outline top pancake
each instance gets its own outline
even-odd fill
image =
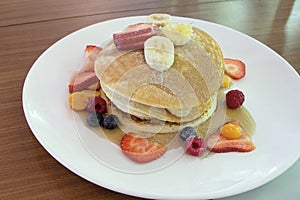
[[[163,72],[156,71],[150,68],[146,63],[143,50],[121,51],[117,50],[111,41],[105,46],[95,64],[95,71],[102,85],[106,87],[129,100],[150,106],[169,109],[185,109],[200,106],[209,100],[217,91],[220,87],[222,81],[224,70],[223,56],[220,47],[212,37],[197,28],[193,28],[194,32],[191,40],[183,46],[175,47],[175,55],[174,62],[171,68]]]

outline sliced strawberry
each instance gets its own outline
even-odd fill
[[[155,35],[154,34],[150,29],[150,31],[145,33],[134,35],[128,36],[120,37],[120,35],[115,36],[114,41],[114,42],[116,45],[121,44],[121,45],[124,44],[130,44],[134,43],[133,44],[141,42],[144,43],[144,41],[145,41],[149,38]]]
[[[251,140],[241,128],[238,124],[237,122],[232,122],[239,126],[241,130],[241,137],[237,139],[228,139],[220,135],[220,130],[215,133],[209,136],[206,140],[207,150],[217,153],[236,152],[249,152],[255,149],[255,145],[253,144]]]
[[[156,35],[156,33],[154,29],[156,26],[148,23],[140,23],[132,25],[131,25],[126,28],[123,32],[113,34],[113,38],[114,42],[115,45],[118,50],[127,50],[140,49],[144,47],[144,42],[149,38],[155,35]]]
[[[69,88],[69,92],[71,93],[75,92],[80,91],[87,88],[89,86],[99,81],[99,80],[94,72],[81,72],[76,75],[68,86]]]
[[[236,59],[226,58],[224,59],[225,67],[225,73],[229,76],[234,79],[240,79],[244,77],[246,72],[246,67],[244,63],[240,60]]]
[[[126,32],[130,32],[138,30],[150,28],[153,29],[158,28],[158,26],[154,24],[150,23],[138,23],[130,25],[123,31]]]
[[[167,148],[164,146],[158,143],[150,141],[148,139],[137,136],[132,133],[127,133],[129,134],[124,135],[121,141],[120,146],[124,154],[134,161],[139,163],[143,163],[152,161],[160,157],[166,152]]]
[[[92,61],[95,61],[98,56],[102,50],[102,48],[94,45],[87,45],[85,49],[85,53],[86,57]]]
[[[144,41],[140,41],[142,42],[131,43],[119,44],[115,44],[117,49],[122,50],[129,50],[140,49],[144,48]]]
[[[89,59],[85,59],[83,66],[83,71],[88,72],[94,72],[94,67],[95,61],[93,61]]]

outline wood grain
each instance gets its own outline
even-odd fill
[[[194,5],[198,6],[200,4],[207,3],[218,2],[218,0],[198,0],[182,2],[178,1],[145,0],[141,1],[130,0],[126,1],[120,0],[102,0],[104,1],[95,0],[79,1],[81,0],[65,1],[34,0],[29,1],[11,0],[2,0],[0,3],[0,26],[15,25],[25,23],[29,23],[61,19],[70,18],[77,18],[85,16],[90,16],[94,15],[110,13],[111,14],[125,12],[132,12],[138,10],[142,12],[151,9],[171,9],[176,8],[182,5],[184,6],[189,5]]]
[[[107,199],[139,199],[134,197],[117,193],[95,185],[81,178],[69,171],[48,154],[36,140],[26,122],[22,107],[22,89],[25,78],[32,65],[39,55],[55,42],[63,37],[76,30],[95,23],[119,17],[145,15],[156,12],[166,12],[174,15],[206,20],[233,28],[251,36],[264,43],[281,55],[300,73],[300,1],[287,0],[283,1],[238,0],[226,1],[163,1],[155,0],[135,1],[131,0],[125,1],[120,0],[110,1],[50,0],[2,0],[0,4],[0,72],[1,76],[0,87],[1,96],[0,101],[0,167],[0,199]]]

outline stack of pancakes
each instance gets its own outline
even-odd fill
[[[120,124],[120,128],[126,132],[134,132],[137,134],[151,134],[176,132],[186,126],[196,126],[207,120],[212,114],[216,108],[217,94],[222,82],[224,70],[223,56],[220,47],[213,38],[203,31],[193,27],[193,34],[190,41],[184,45],[175,47],[175,53],[174,62],[170,69],[162,72],[154,70],[148,66],[145,60],[143,48],[139,50],[123,51],[117,50],[112,40],[103,49],[95,64],[95,71],[101,83],[101,87],[109,102],[111,112],[119,118]]]

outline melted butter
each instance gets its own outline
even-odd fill
[[[255,131],[255,122],[251,115],[247,110],[247,109],[243,106],[236,110],[228,109],[225,103],[225,97],[224,92],[220,91],[218,97],[218,103],[217,108],[214,114],[205,122],[196,127],[198,135],[204,138],[211,134],[215,132],[225,123],[231,121],[237,121],[240,125],[246,134],[251,137]],[[121,140],[125,133],[121,129],[117,128],[113,130],[109,130],[101,127],[91,127],[86,123],[86,119],[88,114],[87,112],[78,112],[81,120],[85,122],[86,126],[94,132],[101,137],[107,138],[110,141],[118,145],[119,145]],[[169,149],[179,147],[182,143],[179,138],[177,133],[158,133],[148,139],[159,143],[168,146]]]

